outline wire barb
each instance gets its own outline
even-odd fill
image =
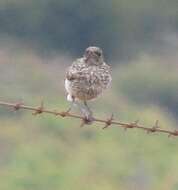
[[[168,137],[174,136],[178,136],[178,130],[174,130],[174,131],[169,133]]]
[[[114,114],[112,113],[109,119],[106,120],[105,125],[102,129],[106,129],[107,128],[111,125],[114,118]]]
[[[20,106],[24,104],[21,102],[17,103],[16,103],[13,108],[15,110],[13,111],[17,111],[21,108],[22,107]]]
[[[115,125],[124,128],[126,131],[129,127],[130,129],[134,128],[141,129],[147,132],[148,133],[155,133],[153,132],[168,134],[168,137],[173,137],[171,136],[178,137],[178,130],[174,130],[174,131],[164,129],[160,129],[159,122],[157,119],[155,123],[153,126],[154,127],[146,127],[138,124],[139,122],[139,120],[129,123],[117,121],[113,120],[113,115],[112,113],[110,118],[105,120],[103,119],[95,118],[95,116],[92,120],[92,122],[90,121],[87,120],[84,116],[78,115],[68,112],[62,111],[63,112],[48,110],[50,109],[44,109],[44,105],[43,100],[40,105],[41,106],[36,107],[28,106],[18,102],[16,103],[12,103],[8,102],[0,101],[0,106],[4,106],[8,107],[13,108],[13,110],[17,111],[21,109],[25,110],[32,111],[32,114],[35,115],[39,114],[46,113],[58,116],[58,115],[62,117],[68,117],[75,118],[81,120],[80,128],[81,127],[85,126],[83,125],[88,125],[93,123],[94,122],[97,122],[105,124],[106,125],[102,128],[104,129],[107,128],[112,125],[113,126]]]
[[[132,122],[129,124],[125,124],[124,127],[125,132],[128,128],[132,129],[133,128],[137,128],[138,126],[139,120],[135,120],[137,121]]]
[[[158,124],[159,122],[159,120],[156,120],[155,125],[151,128],[147,130],[147,134],[157,132],[157,129],[160,128]]]
[[[44,109],[44,102],[42,100],[41,103],[39,107],[31,114],[34,115],[42,114]]]

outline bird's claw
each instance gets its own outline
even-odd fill
[[[93,123],[94,119],[94,117],[90,114],[91,115],[86,115],[84,116],[85,124],[91,125]]]

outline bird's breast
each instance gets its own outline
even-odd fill
[[[67,93],[81,100],[90,100],[95,98],[100,94],[101,94],[103,90],[107,88],[110,82],[110,75],[108,71],[104,68],[92,67],[88,67],[84,68],[80,71],[75,74],[74,80],[70,80],[66,78],[65,82],[65,86]]]

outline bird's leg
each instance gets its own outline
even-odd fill
[[[93,114],[86,101],[84,101],[84,107],[83,112],[86,119],[86,120],[89,124],[92,123],[93,119]]]
[[[86,101],[84,101],[84,104],[90,116],[91,115],[93,114]]]
[[[81,112],[84,116],[84,117],[86,124],[91,124],[93,120],[92,113],[92,112],[86,102],[85,100],[83,105],[82,103],[81,105],[81,102],[75,101],[74,100],[71,106],[67,112],[71,110],[73,106],[77,106],[80,110]]]
[[[67,96],[68,101],[72,102],[71,103],[70,107],[64,112],[64,116],[68,114],[72,109],[74,106],[77,106],[80,110],[84,116],[87,124],[91,124],[93,120],[92,112],[89,107],[86,101],[85,100],[83,105],[82,106],[79,102],[75,101],[75,97],[72,96],[68,94],[68,98]]]

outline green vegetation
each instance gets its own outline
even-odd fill
[[[157,190],[167,189],[176,190],[178,186],[177,180],[178,176],[178,166],[177,139],[168,138],[164,135],[154,134],[149,135],[140,130],[128,130],[126,133],[123,129],[117,128],[111,128],[104,131],[95,125],[78,128],[79,124],[77,120],[71,119],[63,119],[48,115],[33,116],[28,112],[24,111],[12,112],[8,109],[4,109],[0,107],[0,189],[7,190],[56,190],[61,189],[66,190],[71,189],[100,190],[113,190],[148,189]],[[106,92],[103,96],[94,103],[90,102],[96,115],[105,118],[114,110],[115,117],[123,121],[132,121],[139,119],[142,124],[151,127],[156,119],[160,119],[160,125],[164,128],[168,128],[173,130],[176,126],[176,118],[173,116],[178,113],[176,107],[171,109],[171,104],[176,103],[177,93],[176,83],[178,79],[176,65],[168,66],[159,58],[147,56],[137,60],[133,63],[115,68],[113,74],[114,75],[112,88]],[[26,104],[37,105],[44,99],[45,106],[54,109],[64,110],[68,107],[63,86],[64,69],[70,62],[69,58],[65,59],[61,56],[50,59],[51,64],[41,64],[49,61],[38,56],[29,50],[17,48],[19,51],[1,51],[0,69],[1,73],[0,78],[0,99],[10,101],[23,100]]]
[[[162,47],[161,39],[164,34],[165,33],[178,30],[178,13],[177,9],[178,5],[178,0],[172,0],[168,1],[162,0],[136,0],[132,1],[128,0],[92,0],[88,1],[76,0],[69,1],[63,0],[32,0],[28,1],[24,0],[0,0],[0,34],[3,38],[7,37],[16,38],[22,42],[33,46],[40,51],[44,53],[51,51],[61,50],[70,53],[79,55],[86,47],[92,44],[102,47],[110,58],[113,56],[119,58],[130,58],[130,55],[134,55],[140,51],[140,49],[148,49],[154,45],[158,45]]]
[[[81,56],[85,48],[91,45],[96,45],[102,48],[107,61],[112,64],[113,72],[113,79],[112,86],[99,100],[90,103],[96,117],[108,118],[113,111],[115,118],[122,121],[131,122],[139,119],[141,124],[151,128],[158,119],[162,128],[173,130],[177,129],[178,103],[178,66],[177,62],[178,36],[178,0],[92,0],[88,1],[72,0],[0,0],[0,100],[13,102],[22,101],[27,105],[38,106],[43,99],[45,107],[54,110],[66,110],[69,105],[65,98],[64,81],[65,69],[72,61],[74,57]],[[7,108],[0,108],[0,190],[134,190],[178,190],[178,138],[168,138],[163,134],[147,134],[141,130],[132,129],[125,131],[120,128],[115,127],[102,130],[99,124],[79,128],[80,122],[74,119],[59,118],[45,114],[33,116],[29,112],[21,110],[14,112]]]

